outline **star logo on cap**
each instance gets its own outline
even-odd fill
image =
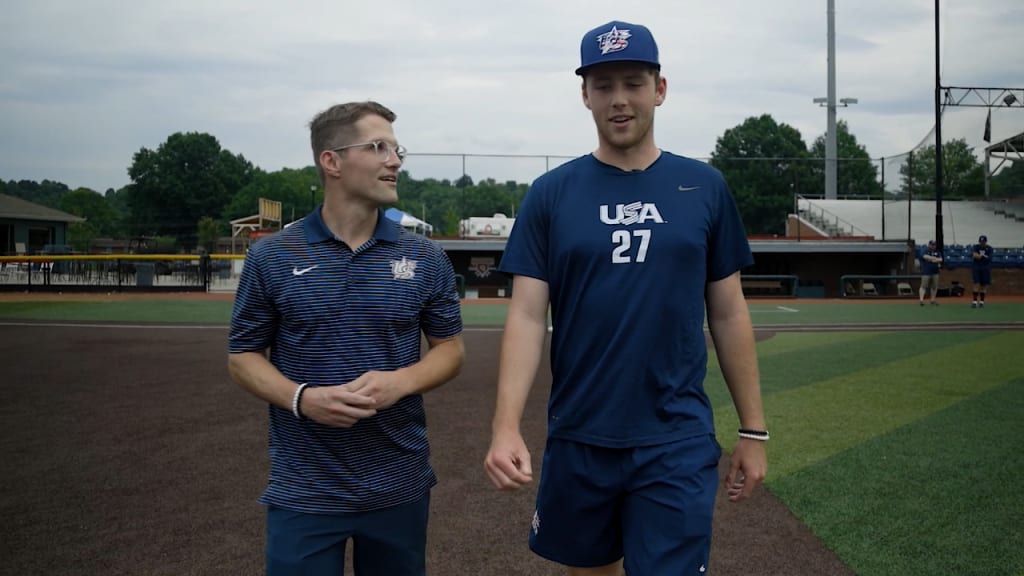
[[[628,39],[632,35],[630,31],[626,29],[621,30],[614,26],[609,31],[597,36],[597,40],[602,55],[621,51],[628,46]]]

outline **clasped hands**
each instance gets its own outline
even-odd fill
[[[369,371],[352,381],[345,384],[334,386],[311,386],[303,392],[299,408],[302,415],[321,424],[338,427],[351,427],[361,420],[373,416],[379,411],[391,406],[407,394],[407,381],[402,375],[401,371]]]

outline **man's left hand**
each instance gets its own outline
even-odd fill
[[[757,486],[762,483],[766,475],[767,467],[767,461],[764,441],[740,438],[732,453],[730,470],[725,479],[724,484],[730,501],[735,502],[750,497]]]
[[[369,371],[352,381],[343,385],[350,391],[374,398],[375,402],[374,408],[379,411],[391,406],[402,398],[407,395],[408,382],[401,371]]]

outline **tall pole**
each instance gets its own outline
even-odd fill
[[[828,0],[827,16],[828,24],[828,81],[827,106],[827,131],[826,136],[825,199],[837,199],[837,138],[836,115],[836,65],[835,42],[835,0]]]
[[[881,176],[881,222],[882,240],[886,240],[885,225],[885,198],[886,194],[885,185],[885,159],[883,156],[880,160]]]
[[[936,170],[935,187],[936,210],[935,219],[935,240],[938,250],[944,250],[943,233],[942,204],[943,190],[943,171],[944,157],[942,143],[941,80],[940,55],[940,18],[939,14],[940,0],[934,0],[935,16],[935,92],[934,96],[935,116],[935,164]]]

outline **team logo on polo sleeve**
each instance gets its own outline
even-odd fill
[[[628,40],[631,36],[631,31],[624,29],[621,30],[614,26],[609,31],[597,36],[597,41],[602,55],[617,52],[625,49],[628,45]]]
[[[393,260],[390,262],[390,266],[393,277],[397,280],[407,280],[415,278],[415,271],[419,261],[414,260],[410,260],[404,257],[400,260]]]

